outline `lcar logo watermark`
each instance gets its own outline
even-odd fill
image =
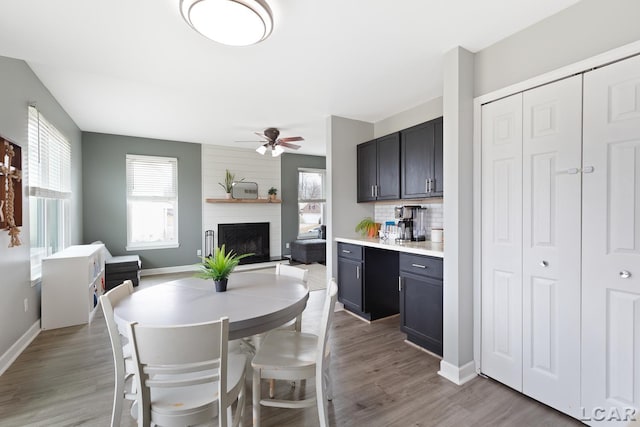
[[[631,422],[636,421],[640,422],[640,413],[636,408],[630,407],[612,407],[608,408],[600,407],[594,407],[589,411],[587,408],[581,407],[581,421],[610,421]]]

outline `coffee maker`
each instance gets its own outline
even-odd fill
[[[398,222],[398,226],[399,232],[396,241],[401,242],[408,242],[416,239],[414,232],[415,221],[418,211],[422,207],[411,205],[407,205],[394,208],[394,215]]]

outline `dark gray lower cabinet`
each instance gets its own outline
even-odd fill
[[[400,308],[401,330],[406,333],[408,340],[438,355],[442,355],[443,345],[443,276],[442,259],[410,254],[400,253]]]
[[[375,320],[399,313],[399,299],[397,288],[398,256],[397,252],[343,243],[338,243],[338,300],[344,304],[345,309],[360,316],[367,320]]]

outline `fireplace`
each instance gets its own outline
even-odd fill
[[[232,250],[237,254],[253,253],[255,255],[241,259],[240,264],[249,264],[270,261],[270,249],[269,222],[264,222],[260,223],[246,223],[218,224],[218,246],[225,245],[227,251]]]

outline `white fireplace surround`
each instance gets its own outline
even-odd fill
[[[267,191],[272,186],[281,191],[281,162],[280,157],[274,157],[261,156],[252,149],[236,148],[202,144],[202,198],[203,202],[202,229],[202,250],[204,254],[204,230],[214,230],[214,245],[218,245],[218,224],[268,222],[270,230],[270,256],[275,257],[281,255],[281,204],[259,203],[208,203],[203,200],[209,198],[225,198],[225,192],[218,183],[223,181],[225,172],[227,169],[239,179],[258,184],[258,198],[268,198]],[[283,197],[295,197],[295,195],[286,195],[279,193]]]

